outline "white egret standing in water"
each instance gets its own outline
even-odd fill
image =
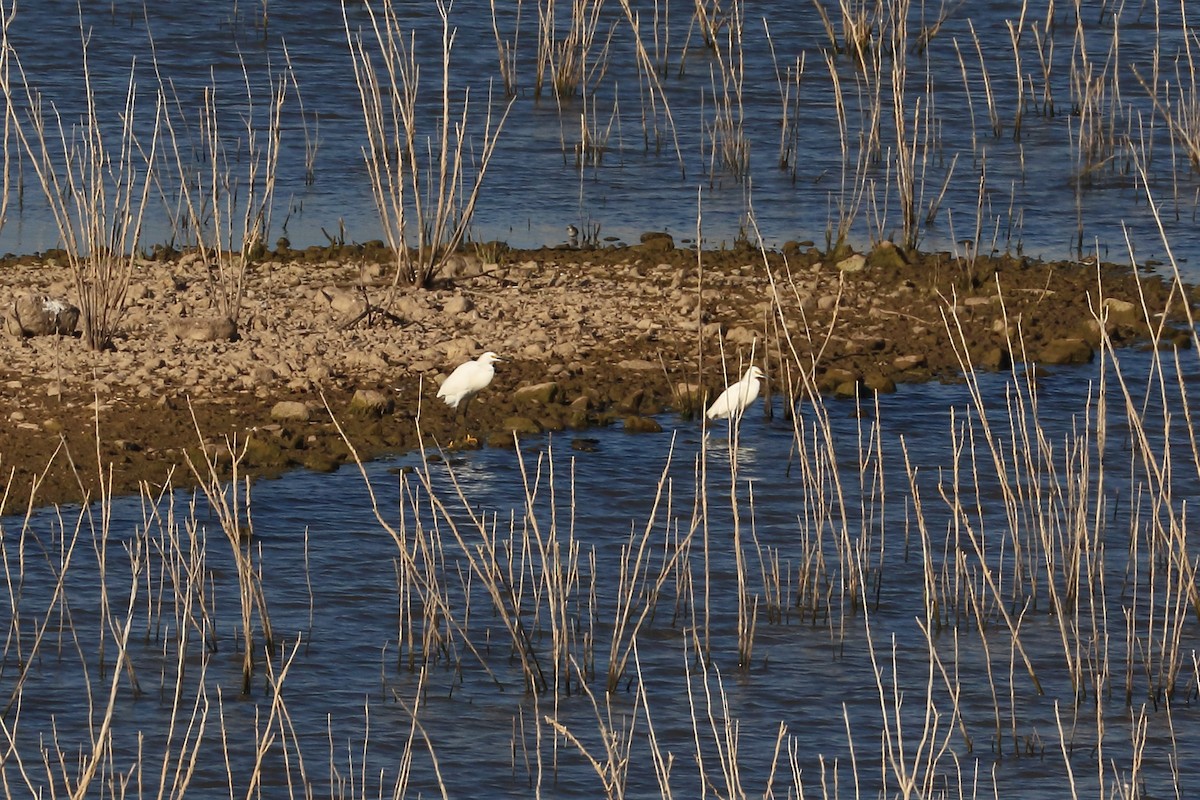
[[[467,361],[459,365],[442,384],[437,393],[437,397],[444,400],[452,409],[461,409],[463,427],[465,433],[467,409],[472,398],[491,383],[495,372],[493,363],[503,360],[492,351],[487,351],[476,359]],[[475,440],[468,432],[464,438],[467,443],[473,444]]]
[[[739,419],[744,411],[759,396],[760,390],[759,381],[766,376],[758,366],[750,366],[739,381],[729,385],[717,398],[707,410],[706,415],[708,419],[717,419],[726,418]]]

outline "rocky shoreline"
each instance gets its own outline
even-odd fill
[[[892,390],[898,382],[954,379],[963,372],[947,318],[976,369],[1002,369],[1021,357],[1052,364],[1090,360],[1101,336],[1096,316],[1102,308],[1112,340],[1125,345],[1147,341],[1143,306],[1182,326],[1185,308],[1170,279],[1117,266],[982,256],[970,265],[948,253],[903,253],[887,244],[870,253],[828,255],[797,243],[767,255],[748,247],[697,254],[658,234],[633,247],[515,251],[494,243],[454,257],[444,280],[432,290],[401,293],[383,314],[378,307],[387,294],[386,254],[367,246],[268,252],[250,269],[237,328],[215,314],[207,267],[196,254],[167,253],[139,263],[118,337],[109,351],[89,352],[78,337],[31,329],[30,310],[73,299],[70,276],[60,253],[7,259],[0,271],[0,298],[6,311],[0,398],[0,466],[6,479],[6,513],[20,513],[30,504],[73,503],[97,495],[101,473],[118,494],[193,484],[185,452],[228,460],[229,442],[245,449],[242,472],[270,476],[293,468],[332,470],[351,457],[333,417],[363,458],[415,448],[419,430],[429,446],[449,446],[461,421],[435,397],[438,383],[457,363],[491,349],[505,358],[492,385],[471,405],[469,427],[485,446],[511,446],[516,435],[621,423],[630,431],[655,431],[653,416],[670,409],[688,415],[724,384],[722,351],[731,375],[752,353],[768,374],[766,392],[799,396],[806,390],[795,364],[808,364],[809,388],[831,397]],[[1192,336],[1181,327],[1166,339],[1186,347]]]

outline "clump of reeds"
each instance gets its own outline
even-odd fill
[[[137,101],[136,62],[132,63],[116,125],[110,123],[101,107],[108,99],[100,96],[88,61],[88,34],[81,30],[82,74],[85,107],[76,126],[65,124],[58,108],[30,82],[8,38],[8,27],[16,11],[3,10],[0,15],[3,56],[0,77],[12,135],[20,150],[28,157],[51,212],[66,255],[80,311],[80,324],[85,344],[92,349],[108,348],[126,310],[126,296],[141,243],[142,223],[152,182],[151,177],[164,109],[160,98],[147,124],[142,120]]]
[[[481,131],[482,143],[475,151],[471,146],[470,92],[463,89],[460,101],[452,85],[451,58],[457,30],[450,23],[450,5],[441,0],[436,5],[441,27],[440,100],[433,134],[422,136],[430,124],[419,110],[420,72],[415,51],[415,31],[406,31],[393,0],[364,3],[369,25],[367,31],[353,30],[343,1],[344,25],[359,93],[368,141],[363,152],[385,238],[396,257],[394,284],[427,288],[466,237],[487,168],[511,105],[511,98],[497,121],[493,119],[490,92]],[[478,155],[475,163],[470,163],[472,151]]]
[[[169,109],[164,115],[165,132],[177,178],[178,206],[183,228],[190,232],[193,244],[207,270],[209,292],[218,313],[236,325],[239,321],[248,267],[264,251],[270,228],[282,132],[281,117],[289,87],[296,88],[296,79],[290,69],[271,77],[265,122],[261,128],[249,72],[243,62],[244,101],[238,112],[243,135],[231,137],[221,112],[225,104],[214,81],[205,87],[199,116],[193,123],[156,65],[162,104]],[[306,141],[306,175],[312,177],[312,141]],[[245,151],[230,152],[226,143],[236,140]],[[181,146],[180,139],[193,142],[194,153]],[[234,172],[237,164],[243,165],[244,174]]]

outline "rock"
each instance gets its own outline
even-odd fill
[[[726,342],[733,345],[749,345],[755,342],[758,338],[758,333],[752,329],[742,326],[736,326],[728,330],[725,336]]]
[[[250,387],[266,386],[272,384],[278,379],[278,375],[271,367],[260,364],[256,364],[250,368],[248,375],[248,379]]]
[[[347,367],[363,371],[373,370],[382,372],[389,370],[390,366],[384,357],[375,352],[359,350],[352,350],[346,353],[344,362]]]
[[[617,364],[617,368],[622,371],[644,371],[661,370],[661,365],[653,361],[638,359],[630,359],[621,361]]]
[[[394,399],[380,391],[369,389],[357,389],[350,402],[350,411],[368,416],[380,417],[393,412],[395,406]]]
[[[654,251],[668,251],[674,249],[674,243],[673,238],[669,233],[652,231],[643,233],[640,238],[641,245],[645,250]]]
[[[835,396],[843,398],[854,398],[858,396],[860,384],[856,381],[846,381],[837,385],[832,389]]]
[[[926,356],[922,354],[914,354],[897,357],[893,362],[893,367],[898,370],[904,371],[919,368],[925,366],[927,362]]]
[[[441,271],[441,276],[449,278],[466,278],[475,277],[483,273],[483,262],[478,256],[465,254],[453,254],[446,259]]]
[[[354,317],[361,313],[367,308],[361,292],[334,286],[321,289],[320,295],[332,310],[347,317]]]
[[[246,443],[245,456],[249,466],[272,466],[280,464],[283,460],[282,451],[278,442],[258,436],[252,436]]]
[[[444,314],[454,316],[465,314],[475,308],[472,302],[468,297],[461,295],[455,295],[448,300],[444,305],[442,310]]]
[[[1051,341],[1044,345],[1039,352],[1038,360],[1047,364],[1075,364],[1090,363],[1094,357],[1094,350],[1087,342],[1080,338],[1063,338]]]
[[[302,465],[310,471],[320,473],[331,473],[337,471],[341,465],[341,461],[333,455],[325,454],[319,451],[313,451],[306,454],[302,461]]]
[[[623,424],[624,430],[628,433],[657,433],[662,431],[661,425],[654,419],[650,417],[640,416],[626,416],[623,420]]]
[[[180,340],[205,342],[220,341],[231,341],[237,337],[237,326],[230,318],[223,317],[187,317],[175,320],[169,323],[167,327],[168,333],[173,337]]]
[[[630,390],[620,397],[616,404],[617,411],[627,413],[637,413],[641,407],[645,394],[645,390],[639,387]]]
[[[518,388],[515,392],[513,398],[515,403],[522,405],[536,405],[545,406],[556,401],[559,391],[559,384],[552,381]]]
[[[1104,300],[1103,308],[1107,313],[1108,320],[1119,324],[1134,325],[1144,322],[1143,315],[1139,306],[1131,302],[1109,297]]]
[[[868,373],[863,380],[864,385],[873,392],[882,393],[891,393],[896,391],[896,385],[893,379],[880,373]]]
[[[975,366],[991,371],[997,371],[1011,368],[1011,354],[1005,349],[994,345],[972,355]]]
[[[819,376],[816,381],[819,392],[831,391],[843,395],[847,394],[845,387],[850,386],[849,396],[854,394],[853,387],[857,386],[858,380],[858,375],[848,369],[838,368],[830,368]]]
[[[837,269],[843,273],[856,273],[861,272],[866,268],[867,260],[862,254],[853,254],[848,257],[837,262]]]
[[[69,335],[75,332],[79,320],[80,310],[65,300],[49,296],[23,295],[16,299],[7,320],[7,328],[12,335],[24,337],[51,335]]]
[[[704,410],[704,388],[700,385],[688,382],[680,382],[675,385],[674,394],[677,412],[686,417],[698,416]]]
[[[297,401],[279,401],[272,407],[271,414],[272,418],[283,421],[291,421],[304,422],[310,419],[310,411],[308,407],[305,403]]]
[[[505,418],[501,425],[503,432],[510,437],[514,432],[518,437],[525,436],[536,435],[542,432],[541,426],[535,420],[522,416],[511,416]]]
[[[873,268],[891,269],[893,270],[905,267],[908,263],[904,253],[891,242],[885,240],[875,247],[866,260],[867,265]]]

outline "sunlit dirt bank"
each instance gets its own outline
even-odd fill
[[[517,251],[493,244],[456,257],[435,289],[389,295],[386,254],[367,246],[269,253],[251,269],[237,328],[214,316],[207,267],[195,254],[168,253],[140,263],[113,349],[92,353],[76,335],[30,335],[29,311],[56,299],[75,302],[71,279],[60,253],[9,259],[0,273],[7,320],[3,339],[0,456],[7,492],[5,512],[96,496],[102,475],[117,494],[189,485],[204,454],[228,468],[235,452],[243,474],[272,475],[294,468],[331,470],[353,457],[337,425],[362,458],[415,448],[460,446],[469,432],[484,446],[513,446],[514,439],[554,434],[562,446],[584,447],[590,426],[622,424],[632,433],[653,434],[657,413],[691,414],[753,359],[767,371],[766,396],[797,402],[814,389],[826,397],[863,398],[905,382],[956,379],[965,369],[1006,370],[1015,363],[1068,364],[1096,358],[1103,326],[1117,346],[1189,346],[1191,292],[1179,290],[1172,276],[1105,264],[903,252],[886,245],[870,253],[829,256],[801,243],[767,254],[749,247],[699,253],[659,234],[633,247]],[[469,406],[465,420],[435,398],[439,381],[457,364],[486,350],[501,354],[494,382]],[[795,363],[811,364],[807,375],[796,374]]]

